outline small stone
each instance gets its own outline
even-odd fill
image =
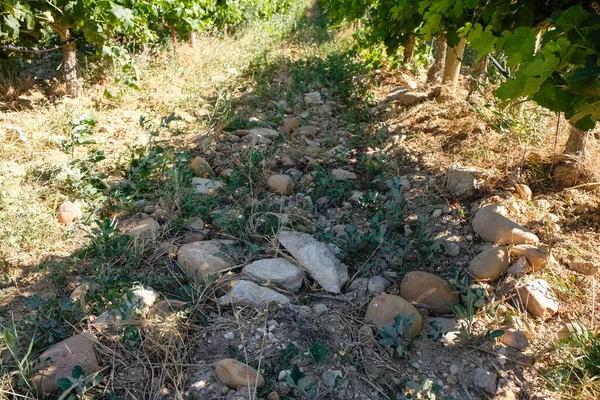
[[[372,299],[368,306],[365,317],[366,321],[375,325],[380,329],[387,325],[394,325],[396,316],[401,314],[407,319],[410,315],[414,315],[413,325],[407,335],[408,339],[414,337],[421,331],[422,325],[422,317],[416,308],[404,299],[398,296],[387,294],[382,294]]]
[[[476,387],[480,388],[493,396],[496,392],[496,387],[497,375],[486,370],[482,368],[476,368],[474,376],[473,381]]]
[[[152,306],[149,311],[147,316],[150,320],[150,318],[167,318],[172,315],[178,312],[184,311],[188,307],[188,303],[186,302],[175,300],[162,300]]]
[[[240,130],[236,130],[229,133],[231,134],[240,137],[244,137],[248,135],[249,135],[250,131],[248,130],[242,129],[238,129]]]
[[[378,295],[385,292],[392,285],[388,280],[381,276],[374,276],[369,279],[368,286],[368,291],[374,295]]]
[[[192,178],[192,185],[194,188],[195,193],[204,195],[209,194],[217,190],[223,186],[219,181],[212,179],[200,178],[194,177],[196,178]]]
[[[76,204],[70,201],[64,201],[58,208],[58,214],[57,219],[61,224],[68,225],[82,218],[82,211],[80,207]]]
[[[470,168],[457,168],[448,170],[447,175],[446,187],[455,197],[467,197],[473,194],[476,187],[476,182],[474,170]]]
[[[281,161],[284,167],[292,167],[296,165],[296,163],[291,157],[287,156],[283,157],[282,157]]]
[[[437,218],[441,217],[441,216],[443,212],[441,209],[437,209],[435,210],[434,210],[431,216],[433,218]]]
[[[451,374],[446,378],[446,382],[451,385],[456,385],[458,383],[458,379],[455,375]]]
[[[289,134],[293,132],[295,130],[300,127],[300,122],[297,118],[293,117],[295,118],[287,118],[284,122],[282,129],[283,133]]]
[[[169,216],[167,212],[167,211],[164,210],[159,208],[160,209],[156,209],[152,215],[157,222],[162,223],[166,222],[169,220]]]
[[[559,306],[549,284],[544,280],[538,279],[517,288],[517,292],[520,299],[527,311],[535,317],[539,317],[544,320],[551,318],[558,310]]]
[[[253,368],[234,359],[223,359],[216,364],[216,374],[219,380],[232,389],[236,389],[249,386],[252,388],[257,387],[259,388],[265,385],[264,377]]]
[[[132,237],[137,241],[142,241],[146,240],[153,241],[157,240],[160,235],[160,226],[157,221],[152,218],[147,218],[137,223],[133,227],[126,231],[126,234]]]
[[[177,256],[178,263],[181,269],[193,278],[204,279],[212,274],[221,272],[230,269],[233,265],[221,257],[223,245],[230,245],[235,242],[229,241],[210,240],[206,241],[195,242],[183,245],[179,250]]]
[[[481,208],[475,215],[472,224],[474,230],[483,240],[494,243],[503,244],[517,244],[538,243],[539,241],[538,237],[526,228],[512,221],[504,216],[500,212],[500,206],[496,204],[492,204]]]
[[[577,323],[573,322],[565,322],[559,331],[557,331],[555,335],[558,340],[562,340],[579,336],[586,335],[588,332],[587,328]]]
[[[51,394],[59,391],[60,388],[56,382],[61,378],[67,378],[71,377],[73,369],[76,365],[82,367],[86,375],[90,375],[99,371],[100,367],[94,350],[92,338],[88,335],[81,333],[76,335],[55,344],[42,353],[38,358],[39,362],[33,366],[33,376],[31,380],[33,385],[37,390],[40,395]],[[49,364],[46,360],[50,360]]]
[[[319,105],[323,104],[323,101],[319,92],[311,92],[305,94],[304,99],[306,105]]]
[[[224,169],[219,172],[219,177],[225,178],[229,178],[232,176],[233,172],[233,170],[231,169]]]
[[[515,186],[515,190],[519,197],[524,200],[529,201],[531,201],[533,196],[532,193],[531,189],[526,185],[522,184],[516,184]]]
[[[430,307],[431,311],[436,314],[445,314],[451,311],[448,306],[458,302],[458,296],[455,289],[451,287],[446,280],[433,274],[421,271],[413,271],[406,274],[401,284],[401,296],[407,300],[416,303],[424,304]]]
[[[256,284],[252,282],[244,280],[238,280],[233,285],[230,291],[227,295],[223,296],[218,299],[219,304],[223,306],[230,305],[235,306],[239,305],[246,306],[251,306],[257,308],[265,308],[270,305],[287,306],[291,301],[284,295],[273,290]]]
[[[453,241],[447,240],[443,243],[444,249],[444,254],[449,256],[454,257],[458,256],[460,253],[460,246],[456,243]]]
[[[538,246],[523,244],[521,245],[516,245],[511,248],[511,252],[520,257],[525,257],[532,268],[534,273],[544,268],[553,260],[550,250],[547,246],[543,245],[536,245]]]
[[[302,321],[307,320],[310,318],[311,312],[311,308],[307,306],[300,306],[298,312],[297,317],[297,321]]]
[[[507,269],[507,273],[508,273],[518,278],[519,278],[530,272],[532,269],[527,260],[525,257],[519,257],[513,265],[512,265]]]
[[[308,125],[310,126],[305,126],[301,127],[296,130],[296,135],[303,135],[309,138],[313,138],[317,135],[318,131],[318,128],[314,126]]]
[[[328,307],[324,304],[322,303],[318,303],[313,306],[313,311],[316,317],[321,316],[325,314],[329,311]]]
[[[223,335],[225,339],[232,340],[233,340],[235,336],[234,332],[230,332],[232,331],[228,332],[227,332]]]
[[[335,169],[331,171],[332,177],[337,181],[354,180],[358,178],[358,177],[355,173],[342,169]]]
[[[134,303],[138,302],[141,306],[151,307],[156,301],[159,296],[157,292],[149,287],[144,289],[137,289],[132,292],[133,296],[132,301]]]
[[[524,350],[529,346],[529,342],[527,338],[523,332],[518,330],[513,329],[509,327],[504,327],[500,329],[505,333],[499,337],[499,341],[504,344],[508,346],[516,349],[520,351]]]
[[[278,381],[282,381],[286,379],[288,375],[289,372],[286,370],[282,370],[278,375]]]
[[[190,164],[190,167],[193,171],[195,176],[202,178],[207,178],[215,176],[214,171],[208,162],[202,157],[198,156],[193,159]]]
[[[280,396],[278,392],[272,392],[268,394],[266,400],[280,400]]]
[[[205,234],[201,233],[188,233],[180,241],[182,245],[191,243],[204,241],[207,240],[207,236]]]
[[[203,220],[198,217],[194,217],[190,219],[185,223],[185,227],[193,231],[201,231],[205,229],[205,224]]]
[[[451,374],[455,374],[456,375],[459,371],[459,367],[454,364],[451,364],[450,369]]]
[[[477,255],[470,263],[468,269],[469,274],[479,281],[493,281],[499,278],[509,265],[509,250],[505,247],[491,247]]]
[[[293,194],[294,188],[294,183],[291,177],[287,175],[281,174],[277,174],[279,175],[274,175],[269,178],[267,182],[267,186],[273,191],[277,193],[280,193],[287,196]]]

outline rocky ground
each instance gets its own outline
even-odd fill
[[[30,384],[39,393],[55,393],[66,388],[57,378],[72,375],[70,390],[106,398],[267,399],[544,399],[562,396],[552,391],[554,346],[562,339],[594,329],[599,316],[593,295],[595,286],[598,201],[596,192],[579,189],[550,191],[530,176],[535,163],[522,164],[523,174],[509,172],[513,160],[479,159],[441,143],[494,134],[489,118],[468,110],[468,102],[445,96],[403,70],[396,81],[381,73],[374,98],[357,103],[361,76],[332,73],[341,66],[307,63],[308,70],[320,70],[323,76],[293,70],[298,64],[281,62],[265,77],[275,90],[261,96],[258,89],[238,97],[237,122],[199,136],[193,129],[178,137],[181,124],[192,126],[201,121],[182,112],[164,121],[155,132],[166,153],[175,155],[142,176],[159,183],[144,193],[131,172],[160,155],[150,141],[144,156],[131,163],[130,175],[110,182],[112,196],[134,185],[137,191],[114,207],[110,215],[119,222],[119,231],[109,224],[91,229],[82,203],[73,199],[60,203],[55,216],[65,231],[85,230],[93,244],[67,261],[79,265],[57,296],[75,305],[68,338],[46,347],[31,365]],[[19,302],[10,302],[13,317],[28,312]],[[194,145],[185,154],[174,144],[191,139]],[[491,148],[506,146],[505,141],[489,142]],[[85,373],[73,374],[73,367],[80,365]],[[2,324],[9,326],[10,317],[5,311]]]

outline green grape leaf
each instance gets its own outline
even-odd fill
[[[585,66],[576,69],[572,74],[565,78],[565,80],[572,92],[586,96],[600,96],[600,68],[597,64],[595,55],[588,55],[585,62]]]
[[[528,77],[525,86],[522,96],[528,96],[533,94],[538,91],[538,90],[545,80],[553,74],[557,69],[560,63],[560,59],[553,55],[551,55],[544,58],[540,57],[537,58],[523,68],[523,75]]]
[[[481,24],[476,24],[473,29],[470,30],[468,37],[470,47],[477,51],[477,61],[488,55],[494,48],[497,40],[491,31],[491,27],[489,25],[484,31]]]
[[[560,14],[560,15],[556,20],[555,25],[558,29],[562,29],[564,31],[571,29],[576,29],[591,15],[580,6],[573,6]]]
[[[526,80],[518,76],[523,74],[518,72],[516,78],[517,79],[510,79],[505,82],[494,92],[497,97],[505,102],[508,102],[517,98],[522,97],[525,89]],[[505,104],[501,104],[502,107]]]
[[[4,23],[8,29],[12,37],[15,37],[19,35],[20,28],[20,24],[17,18],[11,14],[9,14],[4,17]]]
[[[498,41],[498,47],[503,50],[507,58],[507,66],[511,68],[516,66],[526,60],[533,58],[536,40],[536,31],[534,28],[520,27],[513,32],[504,31]]]
[[[570,119],[571,122],[577,125],[578,122],[585,127],[580,129],[588,130],[594,127],[588,127],[590,123],[594,123],[600,119],[600,99],[596,100],[598,101],[583,104],[577,111]],[[586,117],[590,120],[584,119]]]

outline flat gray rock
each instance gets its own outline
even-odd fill
[[[325,290],[332,293],[340,293],[343,285],[348,279],[348,268],[337,259],[329,247],[324,243],[318,241],[309,234],[289,231],[282,231],[276,236],[279,242],[306,270],[313,279]]]
[[[241,276],[260,283],[269,283],[296,293],[302,285],[303,277],[301,269],[297,266],[284,258],[276,258],[272,259],[267,259],[259,260],[247,265],[242,271]]]
[[[223,306],[232,305],[250,306],[259,308],[263,308],[273,304],[283,306],[287,306],[290,302],[289,298],[278,292],[269,288],[261,286],[249,281],[243,280],[238,280],[233,286],[227,295],[223,296],[218,299],[219,304]]]
[[[194,188],[195,193],[200,194],[208,194],[213,192],[222,187],[222,184],[218,180],[203,178],[192,178],[192,184]]]

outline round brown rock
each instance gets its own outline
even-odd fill
[[[259,388],[265,385],[264,377],[253,368],[234,359],[222,359],[216,366],[216,374],[219,380],[227,386],[233,389],[236,389],[240,387],[248,387],[246,386],[254,387],[256,383]]]
[[[73,368],[78,365],[82,367],[85,373],[89,375],[100,370],[97,358],[94,351],[92,338],[85,334],[78,334],[53,345],[39,356],[40,362],[33,367],[34,375],[32,379],[32,384],[37,390],[39,395],[43,395],[57,392],[59,389],[57,382],[60,378],[67,377],[71,377]],[[49,359],[50,363],[44,361]]]
[[[215,176],[214,171],[208,162],[202,157],[198,156],[193,159],[190,164],[190,168],[193,170],[195,177],[206,178],[210,177]]]
[[[483,207],[477,212],[472,223],[473,229],[483,240],[494,243],[503,244],[514,244],[539,243],[538,237],[526,228],[503,216],[499,211],[499,206],[496,204]]]
[[[449,285],[447,281],[440,277],[433,274],[421,271],[412,271],[405,276],[401,284],[401,296],[408,301],[418,303],[425,304],[431,307],[431,311],[436,314],[443,314],[451,312],[447,305],[458,302],[458,296],[453,288]]]
[[[375,325],[380,329],[387,325],[392,325],[395,323],[394,319],[398,314],[408,318],[412,314],[416,315],[413,321],[412,328],[406,337],[411,338],[415,336],[422,330],[422,317],[416,308],[403,298],[395,295],[386,294],[382,294],[372,299],[368,306],[365,317],[366,321]]]
[[[505,333],[497,339],[502,343],[508,346],[516,349],[522,351],[529,347],[529,342],[526,336],[522,331],[518,330],[508,327],[502,327],[501,329]]]
[[[500,246],[502,247],[493,247],[483,251],[472,260],[468,268],[469,274],[479,281],[493,281],[499,278],[504,271],[509,267],[509,252],[506,247]]]
[[[267,182],[267,186],[273,191],[285,195],[292,195],[294,188],[294,182],[290,176],[282,174],[274,175],[269,178]]]
[[[64,201],[58,208],[58,214],[57,218],[60,223],[66,225],[68,225],[82,218],[82,211],[80,207],[76,204],[70,201]]]
[[[296,118],[287,118],[284,122],[284,124],[282,128],[282,131],[287,134],[291,133],[300,126],[300,121]]]

